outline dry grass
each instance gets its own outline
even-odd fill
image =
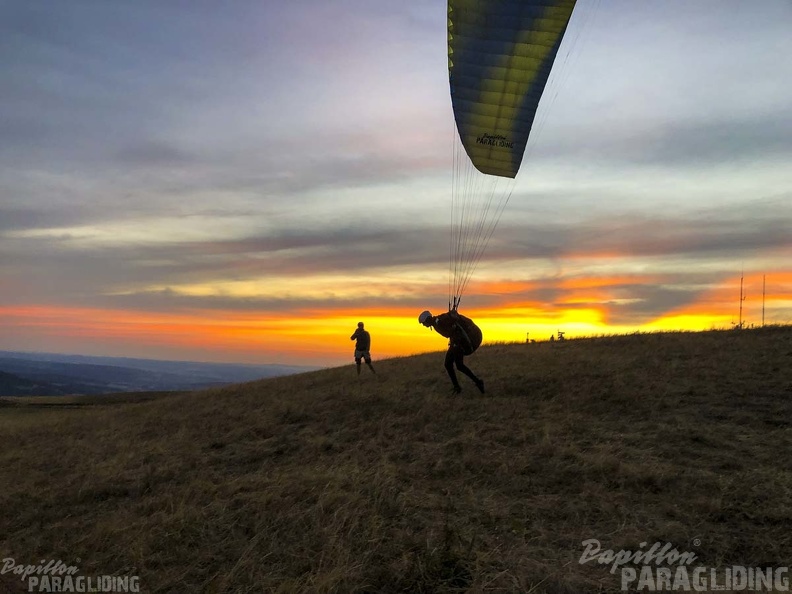
[[[653,334],[527,345],[484,346],[469,362],[488,384],[484,398],[468,382],[461,397],[451,398],[439,353],[378,362],[378,375],[357,375],[351,366],[148,401],[60,408],[0,407],[0,556],[27,563],[53,558],[78,565],[84,574],[139,574],[145,592],[618,592],[618,576],[595,564],[579,565],[583,539],[598,538],[605,548],[638,550],[638,542],[670,542],[681,551],[694,551],[703,565],[783,566],[790,563],[792,512],[792,327],[777,327],[747,331]]]

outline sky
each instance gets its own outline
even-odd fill
[[[417,324],[419,311],[443,312],[448,306],[450,202],[454,126],[448,86],[445,1],[441,0],[262,0],[221,3],[205,0],[0,0],[0,349],[225,362],[339,365],[352,362],[351,334],[360,320],[372,334],[373,359],[445,349],[445,340]],[[730,328],[739,323],[741,276],[744,288],[743,321],[748,325],[765,323],[792,323],[792,3],[787,0],[606,0],[579,0],[542,101],[523,164],[503,215],[459,309],[480,324],[487,342],[545,340],[560,330],[570,337],[643,331]]]

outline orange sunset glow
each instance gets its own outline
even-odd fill
[[[90,354],[115,353],[250,363],[300,361],[320,366],[350,363],[352,344],[349,339],[358,321],[364,321],[373,338],[372,352],[376,359],[444,349],[446,340],[421,327],[416,320],[419,309],[412,307],[361,307],[353,309],[307,308],[288,312],[196,310],[176,313],[52,306],[21,306],[0,308],[0,316],[6,329],[6,338],[37,340],[54,352],[68,352],[73,345],[89,342],[98,346]],[[516,299],[523,291],[550,283],[502,281],[478,286],[479,292],[497,295],[494,308],[485,306],[465,310],[482,328],[486,342],[523,342],[528,338],[542,342],[562,330],[568,338],[647,331],[727,329],[737,324],[740,276],[729,278],[699,295],[696,301],[635,325],[609,323],[615,305],[610,287],[643,280],[636,276],[607,278],[591,277],[564,279],[556,284],[562,296],[554,305]],[[789,323],[792,312],[792,271],[766,274],[765,323]],[[762,274],[744,275],[743,319],[746,325],[761,325],[761,300]],[[659,279],[651,275],[645,281],[654,283]]]

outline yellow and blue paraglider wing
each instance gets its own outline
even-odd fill
[[[575,0],[448,0],[448,25],[449,73],[453,110],[462,145],[475,167],[484,174],[514,178],[520,166],[540,99],[575,5]]]

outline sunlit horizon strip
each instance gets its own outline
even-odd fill
[[[4,350],[135,357],[177,360],[334,366],[350,362],[353,345],[349,338],[360,320],[372,334],[372,354],[377,360],[445,349],[446,340],[418,325],[415,306],[335,308],[305,307],[288,312],[190,309],[179,313],[87,307],[70,307],[42,305],[0,307],[7,333],[0,347]],[[733,328],[738,324],[739,294],[734,292],[740,281],[739,276],[701,293],[694,303],[675,308],[637,324],[609,323],[614,305],[603,285],[592,278],[583,281],[576,291],[589,290],[588,300],[574,291],[554,305],[516,300],[491,307],[470,308],[464,312],[477,321],[484,333],[485,343],[543,341],[561,331],[569,338],[654,331],[698,331]],[[774,275],[764,299],[765,324],[788,324],[792,322],[792,272]],[[743,278],[755,290],[750,300],[743,301],[743,325],[748,327],[761,325],[762,296],[755,293],[764,275],[754,273]]]

